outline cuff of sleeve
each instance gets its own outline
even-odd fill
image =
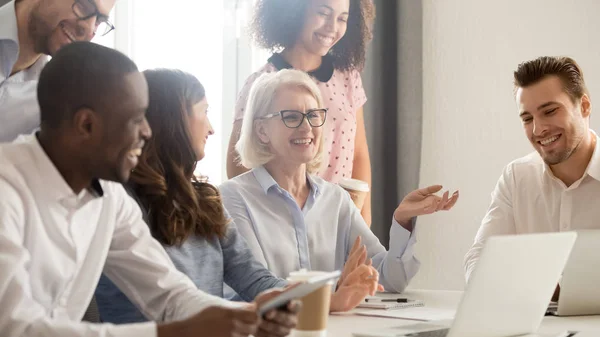
[[[157,326],[156,322],[144,322],[146,323],[141,323],[118,325],[112,325],[109,331],[108,336],[121,337],[131,337],[129,336],[138,337],[158,337]]]
[[[249,306],[249,304],[248,302],[238,301],[230,301],[226,304],[222,305],[219,306],[232,309],[242,309]]]
[[[403,227],[393,218],[392,225],[390,231],[390,235],[389,250],[388,254],[392,254],[396,259],[401,259],[408,253],[412,258],[412,247],[416,242],[415,227],[413,227],[413,231],[411,232],[407,230]]]

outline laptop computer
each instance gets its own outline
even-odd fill
[[[560,284],[560,292],[557,304],[553,303],[548,309],[548,313],[557,316],[594,315],[600,314],[600,267],[600,256],[597,252],[600,241],[600,230],[587,230],[583,231],[577,231],[577,238],[564,270]]]
[[[497,337],[515,336],[534,333],[538,329],[560,276],[566,263],[577,236],[576,232],[529,234],[491,237],[484,247],[478,263],[473,273],[456,312],[455,318],[450,327],[446,326],[442,328],[436,322],[416,324],[408,328],[404,326],[365,333],[355,333],[354,337],[397,337],[401,336],[424,337]]]

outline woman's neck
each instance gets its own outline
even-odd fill
[[[266,164],[265,168],[281,188],[287,191],[296,201],[301,209],[304,205],[309,193],[310,187],[307,181],[306,172],[306,165],[304,164],[297,166],[291,166],[278,163],[275,161]]]
[[[322,61],[322,57],[318,55],[313,54],[304,49],[297,44],[290,48],[284,49],[282,53],[282,57],[295,69],[301,70],[307,72],[313,71],[317,69],[321,66]]]

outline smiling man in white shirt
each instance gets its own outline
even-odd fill
[[[13,0],[0,7],[0,142],[12,141],[20,134],[30,133],[39,126],[39,109],[36,97],[37,80],[49,57],[53,55],[63,46],[75,41],[89,41],[97,34],[103,35],[115,28],[108,20],[108,16],[116,0]]]
[[[540,58],[520,64],[514,74],[517,109],[527,137],[536,151],[507,165],[492,194],[492,202],[477,234],[474,244],[465,257],[465,269],[467,281],[475,267],[486,239],[495,235],[567,231],[583,229],[600,229],[600,208],[597,201],[600,196],[600,152],[597,148],[598,136],[589,127],[592,105],[582,71],[575,61],[566,57],[540,57]]]
[[[296,303],[289,304],[289,312],[271,310],[263,321],[256,314],[256,304],[235,304],[207,294],[197,289],[190,279],[176,269],[160,244],[153,239],[136,202],[128,196],[121,184],[127,181],[136,164],[144,143],[152,134],[145,117],[149,98],[146,80],[131,60],[117,51],[87,42],[76,42],[61,49],[42,71],[38,87],[38,96],[41,113],[41,130],[34,135],[23,136],[13,143],[0,144],[0,271],[0,330],[3,337],[32,336],[161,336],[270,336],[284,337],[296,323]],[[138,307],[153,322],[130,325],[93,324],[80,322],[103,271]],[[258,296],[260,303],[278,292]]]

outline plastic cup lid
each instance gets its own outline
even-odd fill
[[[368,183],[365,182],[357,179],[344,179],[340,180],[339,185],[344,188],[354,190],[356,191],[369,192],[369,187]]]

